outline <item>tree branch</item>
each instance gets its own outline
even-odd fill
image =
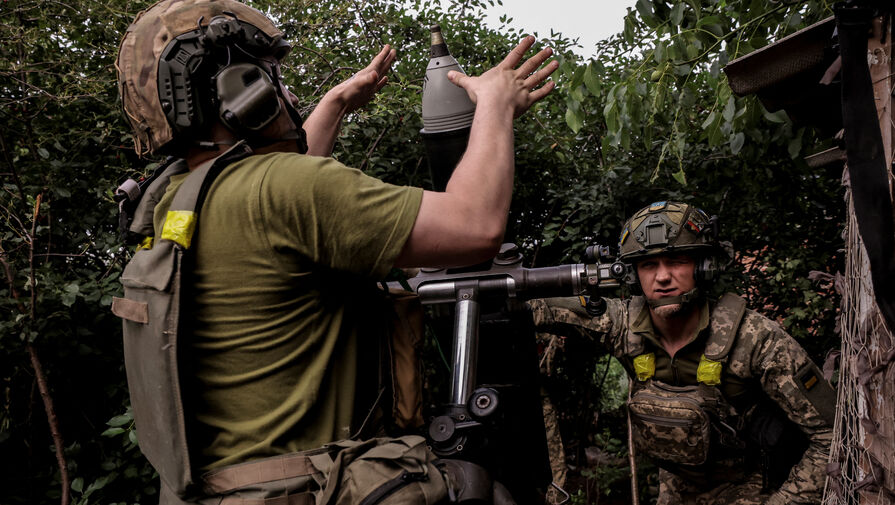
[[[61,478],[61,505],[70,505],[70,478],[64,453],[64,443],[44,370],[36,349],[30,340],[32,336],[28,335],[26,347],[35,376],[36,381],[43,403],[52,439],[54,443],[57,462]],[[36,290],[34,270],[34,236],[42,198],[40,193],[36,199],[30,236],[29,257],[30,273],[29,271],[31,305],[28,310],[30,315],[29,326],[33,326],[36,316]],[[20,311],[24,312],[25,309],[19,298],[19,294],[15,288],[15,283],[11,265],[4,259],[0,257],[6,276],[10,286],[10,291],[16,301]]]
[[[369,148],[361,165],[358,170],[365,171],[367,167],[369,159],[381,140],[388,129],[388,125],[381,130],[379,135]]]
[[[362,10],[363,6],[357,4],[359,3],[355,0],[353,2],[354,6],[355,5],[357,17],[360,19],[364,27],[364,32],[379,41],[380,45],[386,45],[382,38],[380,34],[372,30],[366,19],[363,15]]]
[[[54,443],[57,462],[61,476],[61,486],[62,488],[61,505],[69,505],[70,501],[70,479],[64,454],[64,445],[57,418],[55,412],[53,401],[48,388],[46,376],[36,350],[32,344],[28,343],[26,346],[35,374],[38,387],[44,406],[52,438]]]

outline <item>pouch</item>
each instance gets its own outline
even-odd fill
[[[390,369],[391,409],[391,420],[398,429],[417,429],[425,423],[422,414],[422,365],[419,357],[423,343],[424,319],[423,311],[419,296],[414,293],[401,290],[389,289],[388,298],[391,306],[388,312],[390,332],[388,343],[388,365]]]
[[[650,379],[646,384],[634,393],[628,403],[634,433],[633,437],[638,451],[660,460],[683,465],[700,465],[708,461],[712,443],[712,419],[710,412],[716,416],[724,402],[717,389],[706,385],[672,386]]]
[[[398,505],[427,505],[439,503],[448,495],[444,478],[434,464],[434,456],[428,451],[425,438],[414,435],[397,438],[378,438],[360,442],[347,440],[326,445],[332,452],[332,464],[330,468],[320,468],[328,472],[326,487],[317,500],[317,505],[375,505],[379,504]]]
[[[124,298],[113,298],[112,311],[123,319],[124,354],[128,385],[141,450],[159,474],[164,483],[179,496],[184,496],[193,482],[191,470],[178,368],[178,328],[181,288],[181,276],[183,249],[173,242],[161,240],[151,249],[138,250],[122,273],[121,281],[124,286]]]

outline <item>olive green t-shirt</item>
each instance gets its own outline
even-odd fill
[[[364,293],[374,280],[386,276],[407,239],[417,216],[422,196],[422,189],[389,185],[330,159],[287,153],[250,156],[225,168],[212,185],[203,207],[191,247],[196,263],[186,269],[181,338],[181,371],[194,467],[207,469],[315,447],[350,436],[357,380],[376,380],[358,377],[358,338],[383,328],[369,320],[368,300]],[[187,175],[172,177],[168,191],[155,210],[155,229],[160,230],[174,193]]]

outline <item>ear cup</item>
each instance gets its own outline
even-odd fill
[[[714,256],[706,256],[697,260],[696,268],[694,270],[694,279],[698,285],[702,285],[710,283],[716,279],[719,273],[719,270],[717,264],[717,258]]]
[[[250,63],[240,63],[227,66],[215,76],[215,82],[219,107],[219,117],[226,126],[235,132],[258,131],[269,125],[279,115],[281,108],[276,85],[268,73],[258,66]]]

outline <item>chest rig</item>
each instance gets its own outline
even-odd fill
[[[188,172],[188,168],[183,160],[172,163],[143,191],[130,198],[130,204],[138,203],[127,231],[145,237],[121,275],[125,297],[113,299],[112,312],[123,319],[124,357],[129,390],[141,450],[159,474],[163,484],[179,496],[186,495],[193,485],[181,383],[178,365],[180,313],[183,271],[202,205],[214,179],[228,165],[251,154],[251,149],[241,142],[222,155],[199,166],[186,177],[173,199],[160,235],[156,236],[152,225],[154,208],[164,194],[172,176]]]
[[[682,465],[693,467],[711,462],[721,449],[741,449],[744,445],[739,434],[742,423],[740,414],[731,406],[720,389],[725,368],[746,308],[745,302],[741,297],[727,293],[711,310],[706,344],[694,378],[685,378],[684,384],[672,385],[656,379],[656,361],[654,352],[647,352],[643,336],[629,329],[626,338],[623,362],[635,382],[632,395],[628,402],[634,433],[634,440],[639,451],[656,459],[661,466],[675,467]],[[636,297],[630,304],[629,313],[635,315],[646,309],[644,298]]]

